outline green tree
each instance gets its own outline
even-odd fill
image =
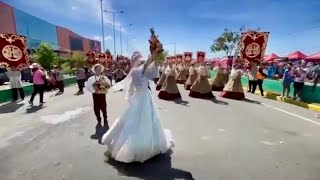
[[[258,31],[261,29],[259,28],[255,29],[257,30],[247,29],[243,26],[238,30],[240,31],[233,31],[227,28],[225,28],[223,33],[216,39],[214,41],[210,48],[211,50],[211,52],[219,52],[223,51],[225,52],[227,56],[238,56],[238,45],[240,37],[242,32],[251,31]]]
[[[67,61],[65,58],[58,56],[57,55],[54,59],[53,64],[55,65],[59,65],[60,66],[66,63]]]
[[[87,64],[86,57],[81,53],[73,53],[71,57],[68,59],[66,61],[62,66],[62,69],[63,67],[65,73],[68,74],[74,74],[75,70],[74,68],[77,64],[82,67]]]
[[[57,58],[57,54],[55,53],[50,45],[46,43],[41,43],[39,46],[32,55],[32,59],[36,62],[40,64],[45,70],[49,70],[51,69],[54,62]]]
[[[108,55],[111,55],[111,53],[109,49],[106,49],[105,53]]]

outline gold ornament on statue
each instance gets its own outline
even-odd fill
[[[100,79],[93,84],[93,86],[96,91],[96,93],[101,94],[107,94],[108,92],[108,88],[109,90],[111,86],[110,86],[108,82],[106,82],[103,78],[101,79]]]
[[[162,43],[160,41],[156,35],[155,34],[154,28],[150,28],[151,36],[150,34],[149,45],[150,43],[149,49],[151,54],[156,54],[154,55],[155,59],[154,60],[158,63],[160,63],[164,61],[165,57],[165,56]]]

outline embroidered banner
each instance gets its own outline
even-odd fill
[[[179,63],[181,63],[183,58],[183,55],[181,54],[180,54],[176,55],[175,59],[176,57],[176,62]]]
[[[167,56],[169,57],[166,57],[166,61],[167,63],[171,63],[171,56]]]
[[[242,33],[239,43],[240,56],[241,60],[247,62],[256,61],[260,62],[263,61],[267,44],[268,40],[269,32],[246,32]]]
[[[111,55],[107,55],[107,60],[108,64],[112,64],[113,62],[113,56]]]
[[[200,62],[204,62],[205,60],[206,52],[198,51],[197,52],[197,61]]]
[[[89,53],[86,53],[88,63],[92,64],[96,64],[97,63],[96,59],[96,55],[95,52],[91,51],[87,52]]]
[[[98,59],[99,63],[105,65],[107,62],[107,58],[106,60],[107,56],[107,55],[103,53],[99,53],[101,54],[98,54]]]
[[[176,63],[176,58],[177,57],[173,56],[171,58],[171,63]]]
[[[15,67],[19,69],[23,69],[25,66],[30,64],[29,59],[27,48],[27,41],[25,36],[16,35],[12,34],[0,34],[0,66],[7,67]]]
[[[192,57],[193,53],[191,52],[184,52],[184,62],[189,63],[192,61]]]

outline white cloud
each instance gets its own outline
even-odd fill
[[[102,37],[100,36],[96,36],[98,35],[94,36],[93,35],[92,39],[100,41],[102,41]],[[113,36],[105,36],[104,40],[107,41],[113,38],[111,37]]]
[[[33,0],[32,2],[26,1],[20,1],[25,5],[34,8],[51,10],[49,11],[55,16],[59,16],[64,18],[70,20],[81,22],[93,22],[97,24],[101,22],[101,11],[100,0],[64,0],[62,5],[61,1],[55,0]],[[104,20],[106,24],[113,25],[112,17],[112,13],[104,13]],[[103,9],[113,11],[111,0],[103,0]],[[119,26],[121,25],[120,21],[116,18],[115,25]]]
[[[72,6],[71,8],[73,11],[78,9],[78,7],[76,6]]]

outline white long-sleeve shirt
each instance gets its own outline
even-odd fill
[[[6,73],[8,77],[10,80],[10,87],[13,88],[22,88],[21,76],[21,72],[19,71],[9,71]]]
[[[90,77],[87,82],[87,86],[86,84],[88,90],[92,93],[95,93],[96,91],[93,85],[99,80],[101,79],[99,78],[101,78],[105,79],[103,80],[110,84],[110,80],[105,76],[104,75],[100,76],[102,75],[98,76],[94,75]]]

